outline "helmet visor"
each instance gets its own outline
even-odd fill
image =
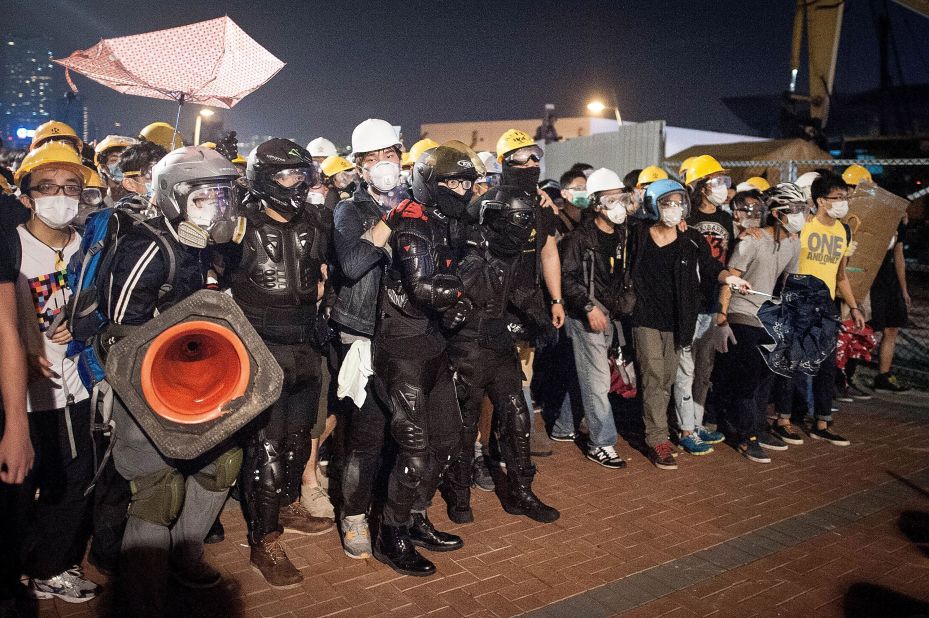
[[[284,188],[291,189],[303,183],[310,185],[315,184],[315,178],[311,168],[290,168],[277,171],[271,176],[272,180]]]
[[[186,218],[189,222],[204,228],[208,228],[214,223],[222,219],[228,219],[234,216],[236,200],[234,191],[230,183],[220,184],[202,185],[191,191],[187,198],[186,213]]]

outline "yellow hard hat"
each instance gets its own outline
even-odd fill
[[[686,172],[690,167],[690,166],[696,157],[692,156],[685,159],[681,164],[678,171],[678,177],[682,179],[685,177]]]
[[[68,145],[55,141],[50,141],[30,151],[22,161],[14,176],[14,182],[22,188],[24,179],[37,169],[51,165],[69,168],[81,175],[85,186],[89,181],[93,173],[91,169],[83,165],[80,156]]]
[[[175,132],[174,127],[165,122],[154,122],[143,128],[139,134],[139,138],[159,145],[169,151],[169,152],[184,146],[183,140],[180,134]]]
[[[245,157],[241,154],[237,154],[235,158],[231,160],[231,163],[238,165],[246,165],[247,161]]]
[[[498,162],[502,163],[506,155],[511,152],[520,148],[535,145],[535,142],[531,136],[523,131],[516,129],[509,129],[501,135],[496,144],[496,153]]]
[[[690,185],[713,174],[726,171],[715,158],[709,155],[701,155],[694,158],[691,162],[689,167],[686,171],[685,178],[685,184]]]
[[[89,177],[85,181],[85,188],[91,187],[96,188],[106,189],[107,186],[102,180],[98,173],[90,169]]]
[[[641,186],[647,184],[660,180],[668,179],[668,174],[661,168],[657,166],[649,166],[641,170],[637,180],[637,185]]]
[[[843,171],[842,178],[846,184],[854,187],[863,181],[874,182],[870,173],[865,167],[858,164],[852,164]]]
[[[765,179],[758,176],[749,178],[745,182],[752,186],[759,191],[767,191],[770,187],[770,183]]]
[[[8,182],[6,178],[3,174],[0,174],[0,194],[12,195],[13,191]]]
[[[215,150],[216,148],[216,143],[211,141],[206,141],[208,142],[203,142],[199,144],[199,146],[210,149]]]
[[[322,161],[320,168],[321,170],[326,176],[331,178],[340,172],[354,169],[353,164],[346,159],[337,155],[331,155]]]
[[[104,139],[97,144],[94,149],[95,153],[94,160],[95,165],[101,165],[100,156],[109,150],[117,148],[124,149],[138,143],[138,140],[130,137],[117,135],[107,135]]]
[[[52,120],[42,124],[36,128],[32,142],[30,146],[30,150],[35,149],[50,140],[56,140],[60,138],[64,138],[73,143],[75,149],[79,152],[83,148],[83,143],[72,127],[63,122]]]
[[[410,150],[405,153],[407,160],[402,164],[404,165],[413,166],[422,155],[426,151],[437,147],[441,144],[430,138],[425,138],[414,143]]]

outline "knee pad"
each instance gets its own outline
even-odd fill
[[[393,417],[391,421],[391,433],[400,447],[412,450],[425,450],[427,443],[427,437],[424,425],[425,402],[422,389],[409,384],[403,383],[390,394],[393,405]]]
[[[407,454],[402,453],[398,456],[397,467],[400,473],[400,483],[406,487],[414,489],[418,487],[426,477],[428,469],[429,463],[427,454],[423,453]]]
[[[233,485],[239,473],[243,460],[243,450],[237,446],[220,455],[213,463],[213,472],[208,472],[201,470],[194,475],[194,479],[206,490],[216,492],[225,491]]]
[[[180,472],[172,468],[165,468],[153,473],[130,481],[131,499],[128,511],[130,515],[158,525],[169,526],[178,516],[184,503],[185,489],[185,478]]]

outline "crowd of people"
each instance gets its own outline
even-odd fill
[[[32,598],[87,602],[102,591],[81,569],[84,558],[114,583],[118,603],[133,615],[162,615],[171,578],[182,587],[209,588],[221,582],[220,572],[203,560],[203,545],[225,537],[219,515],[230,495],[241,503],[252,565],[276,589],[297,586],[304,578],[281,544],[282,533],[325,534],[336,528],[348,559],[375,558],[404,575],[429,576],[437,569],[426,552],[458,550],[467,539],[435,528],[427,513],[441,495],[451,522],[472,523],[471,490],[496,491],[505,512],[550,524],[560,513],[534,492],[535,458],[552,454],[551,442],[576,442],[591,464],[622,469],[614,392],[641,404],[641,441],[622,435],[660,470],[677,469],[680,453],[703,457],[725,440],[750,462],[769,463],[771,453],[815,439],[840,447],[851,443],[834,424],[835,401],[871,397],[853,378],[854,362],[837,371],[834,336],[813,376],[775,374],[758,348],[772,340],[757,314],[796,274],[825,299],[826,317],[883,332],[875,390],[904,391],[891,370],[894,340],[910,305],[902,263],[902,236],[894,237],[870,295],[870,316],[853,294],[844,264],[857,247],[845,223],[849,192],[871,176],[857,165],[839,175],[825,168],[773,186],[758,176],[734,186],[728,172],[709,154],[686,160],[675,177],[656,165],[627,173],[578,163],[555,180],[539,178],[545,150],[523,131],[506,130],[492,152],[475,152],[462,142],[422,140],[406,149],[389,121],[368,118],[353,130],[350,154],[337,152],[331,141],[318,137],[305,148],[287,139],[271,138],[243,157],[233,139],[187,147],[170,124],[153,123],[135,137],[109,135],[91,147],[62,122],[39,126],[29,152],[5,158],[0,177],[0,389],[3,405],[0,471],[3,529],[0,601],[11,608],[25,581]],[[240,431],[194,459],[176,459],[162,453],[120,394],[97,398],[107,376],[87,374],[115,343],[203,288],[228,293],[265,344],[285,376],[278,400]],[[93,282],[73,277],[99,256]]]

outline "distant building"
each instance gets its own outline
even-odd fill
[[[53,112],[52,105],[55,90],[54,69],[51,59],[50,41],[44,37],[24,38],[7,36],[0,39],[0,138],[6,148],[20,148],[28,146],[31,141],[32,133],[37,126],[50,119]],[[74,127],[79,133],[81,127]]]

